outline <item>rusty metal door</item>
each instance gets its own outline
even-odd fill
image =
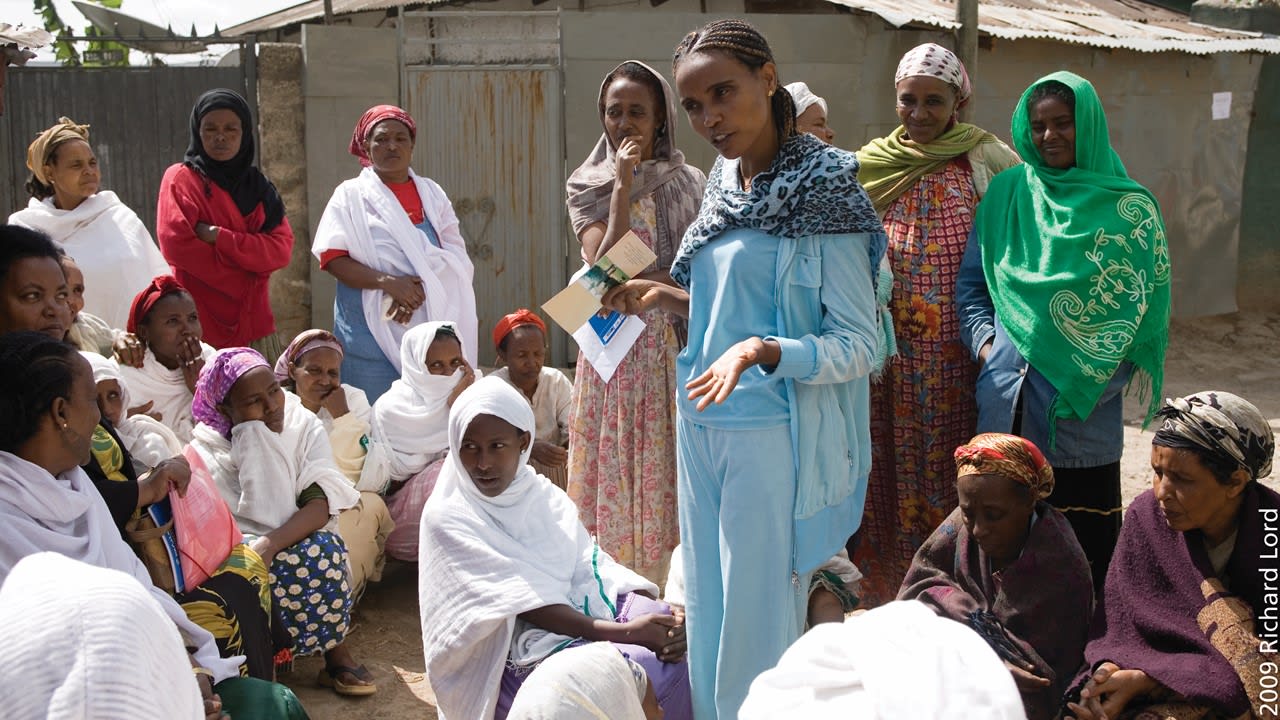
[[[405,105],[420,126],[412,167],[439,183],[451,199],[476,270],[474,284],[479,318],[481,363],[492,366],[495,354],[488,336],[499,317],[521,307],[537,309],[565,283],[564,184],[560,70],[554,66],[494,67],[436,65],[405,68]],[[566,335],[553,331],[550,364],[566,366]]]

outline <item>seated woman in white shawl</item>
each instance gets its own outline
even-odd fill
[[[335,190],[314,233],[313,252],[321,267],[338,280],[334,305],[334,331],[348,350],[343,363],[343,375],[376,402],[402,373],[400,349],[406,331],[424,322],[446,320],[458,323],[466,357],[471,364],[477,363],[477,320],[473,282],[474,269],[459,229],[458,219],[443,188],[410,169],[417,127],[407,112],[392,105],[378,105],[366,111],[355,126],[349,148],[364,168],[357,177],[343,182]]]
[[[139,358],[119,356],[122,375],[128,384],[135,407],[126,408],[129,413],[145,412],[169,427],[183,444],[190,441],[194,424],[191,409],[194,390],[202,369],[215,350],[202,342],[203,332],[194,300],[188,291],[171,275],[157,276],[135,296],[126,328],[141,345],[142,352]]]
[[[103,320],[107,327],[122,328],[126,324],[133,295],[153,276],[169,273],[169,267],[147,229],[135,213],[111,191],[101,190],[97,159],[88,141],[88,125],[79,125],[62,117],[59,122],[41,133],[28,147],[27,166],[32,172],[26,187],[31,197],[27,208],[11,214],[8,222],[42,231],[77,261],[86,275],[85,303],[92,314]]]
[[[418,560],[419,525],[424,507],[436,483],[448,448],[447,425],[449,409],[458,395],[470,385],[478,374],[465,359],[456,325],[449,322],[428,322],[415,327],[405,334],[401,349],[402,377],[374,404],[368,457],[363,470],[363,486],[386,488],[387,503],[395,527],[388,536],[385,547],[387,555],[411,563]]]
[[[223,693],[224,709],[234,716],[238,713],[229,696],[247,696],[239,709],[275,718],[305,718],[290,690],[258,678],[241,678],[242,656],[221,659],[214,637],[195,623],[169,595],[153,585],[145,567],[122,538],[106,505],[81,466],[90,459],[94,432],[100,420],[92,371],[87,361],[70,346],[34,332],[11,332],[0,336],[0,584],[23,558],[42,552],[54,552],[91,565],[123,571],[148,590],[181,635],[198,675],[207,713]],[[11,672],[30,673],[30,666],[14,667],[11,653],[6,657]],[[157,687],[152,690],[160,694],[171,689]],[[7,718],[10,704],[1,703]]]
[[[72,257],[63,253],[59,259],[67,282],[68,294],[67,299],[72,317],[72,323],[66,335],[66,341],[83,351],[96,353],[106,357],[111,357],[113,353],[113,344],[118,333],[103,320],[95,315],[84,311],[86,286],[83,272]]]
[[[385,562],[385,542],[394,525],[385,502],[379,493],[383,486],[366,489],[360,482],[368,450],[372,410],[364,391],[341,382],[343,347],[333,334],[320,328],[301,332],[287,347],[275,364],[275,377],[285,389],[298,397],[303,407],[315,414],[323,425],[331,446],[335,465],[360,493],[360,503],[339,515],[338,531],[347,547],[353,598],[361,597],[368,582],[380,580]]]
[[[525,677],[544,659],[565,647],[588,641],[608,641],[644,669],[668,720],[693,717],[687,671],[683,618],[670,615],[666,605],[653,599],[657,586],[613,561],[588,535],[569,496],[528,466],[535,420],[529,403],[505,381],[488,377],[462,393],[450,411],[448,426],[449,455],[422,519],[420,564],[420,603],[426,669],[442,718],[505,719]]]
[[[344,695],[371,695],[377,690],[370,672],[355,661],[344,642],[349,625],[351,598],[346,547],[335,531],[337,514],[359,502],[359,496],[333,464],[332,455],[322,423],[293,396],[282,391],[265,357],[250,348],[229,348],[218,351],[201,374],[193,402],[193,415],[197,423],[191,444],[205,468],[192,461],[192,473],[209,472],[251,548],[269,562],[272,591],[280,609],[279,616],[292,639],[294,655],[325,654],[326,666],[319,676],[320,683]]]
[[[132,460],[136,473],[142,474],[166,460],[182,453],[183,445],[170,429],[149,415],[143,414],[127,415],[131,399],[127,383],[117,362],[92,352],[82,350],[82,354],[91,365],[97,390],[98,407],[103,417],[110,422]]]

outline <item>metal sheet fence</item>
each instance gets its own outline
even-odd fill
[[[475,269],[474,286],[479,317],[481,363],[493,364],[494,348],[483,339],[501,316],[522,306],[536,310],[565,283],[566,236],[563,227],[563,159],[560,72],[552,67],[515,68],[436,66],[407,69],[406,105],[420,127],[431,131],[419,133],[412,166],[440,183],[451,199]],[[553,332],[551,364],[562,366],[566,362],[564,336]]]
[[[25,165],[26,150],[32,138],[63,116],[90,127],[90,141],[98,157],[102,173],[102,189],[112,190],[135,212],[154,235],[157,192],[165,168],[182,159],[189,139],[188,118],[195,99],[208,88],[229,87],[245,94],[245,77],[241,67],[163,67],[111,68],[107,69],[11,68],[7,77],[5,114],[0,120],[0,163],[5,181],[0,189],[0,211],[5,219],[14,211],[25,207],[30,197],[23,188],[29,173]]]

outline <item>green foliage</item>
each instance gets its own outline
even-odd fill
[[[45,29],[58,38],[72,33],[59,16],[52,0],[33,0],[33,9],[41,18]],[[61,39],[56,39],[53,45],[57,60],[66,66],[77,67],[82,64],[80,57],[73,44]]]

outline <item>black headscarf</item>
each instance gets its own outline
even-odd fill
[[[229,193],[243,216],[248,216],[261,202],[266,216],[259,231],[267,232],[279,225],[284,216],[284,205],[274,185],[252,164],[255,153],[252,121],[248,104],[241,95],[229,89],[216,89],[205,92],[197,99],[190,117],[190,140],[183,162]],[[239,117],[243,132],[239,151],[233,159],[223,162],[214,160],[205,153],[200,135],[201,118],[217,109],[230,109]]]

